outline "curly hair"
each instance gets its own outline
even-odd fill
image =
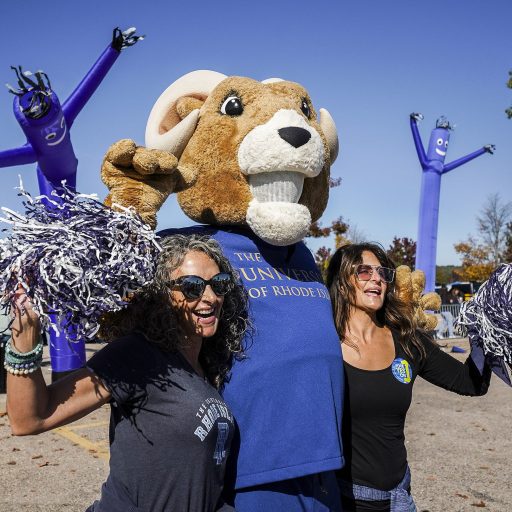
[[[380,245],[375,243],[362,243],[358,244],[350,244],[340,247],[331,258],[327,271],[326,283],[331,297],[335,325],[341,341],[358,351],[357,347],[346,335],[351,309],[355,303],[356,297],[356,291],[350,276],[354,275],[353,266],[363,262],[363,252],[368,251],[375,255],[382,266],[395,269],[395,265]],[[422,359],[425,355],[424,345],[419,338],[427,335],[416,328],[413,321],[413,312],[410,306],[399,299],[394,290],[394,286],[389,285],[386,291],[383,306],[377,313],[377,320],[382,324],[397,332],[400,344],[408,356],[413,357],[412,348],[417,348]]]
[[[126,308],[118,312],[109,313],[103,320],[99,335],[104,341],[112,341],[128,334],[137,333],[142,334],[148,341],[157,345],[163,350],[173,352],[184,346],[186,339],[171,301],[170,290],[167,284],[170,274],[182,264],[188,252],[196,251],[204,253],[216,263],[221,271],[230,274],[234,285],[225,296],[216,334],[209,338],[207,343],[203,343],[199,357],[202,366],[208,379],[216,388],[220,388],[227,377],[235,356],[242,357],[242,340],[253,331],[249,317],[248,295],[237,274],[223,253],[218,243],[208,236],[175,234],[164,238],[159,242],[162,248],[153,279],[134,294]]]

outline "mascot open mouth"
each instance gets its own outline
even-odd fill
[[[302,193],[304,182],[304,175],[298,172],[280,171],[273,171],[275,172],[262,173],[248,176],[248,180],[251,192],[254,198],[261,202],[283,202],[297,203]]]
[[[282,109],[278,111],[265,123],[257,126],[246,135],[240,145],[238,157],[241,172],[246,175],[252,198],[246,214],[246,221],[253,231],[262,239],[273,245],[283,246],[292,244],[302,240],[307,233],[311,223],[311,214],[308,208],[298,203],[302,194],[305,178],[317,177],[325,163],[324,146],[319,133],[299,114],[293,110]]]

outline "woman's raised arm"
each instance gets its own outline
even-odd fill
[[[11,340],[6,347],[6,363],[11,364],[12,372],[7,372],[7,410],[13,435],[24,435],[37,434],[67,424],[84,416],[98,408],[110,399],[110,394],[98,378],[87,368],[80,369],[48,386],[45,382],[37,360],[40,341],[40,326],[38,317],[24,291],[21,287],[16,298]],[[18,366],[17,361],[21,361],[21,370],[15,370]],[[33,355],[28,354],[34,351]]]

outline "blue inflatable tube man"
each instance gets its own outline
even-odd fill
[[[487,145],[472,153],[446,164],[445,161],[452,127],[448,121],[442,117],[437,120],[436,127],[431,133],[428,149],[426,153],[425,152],[418,128],[417,121],[422,120],[423,116],[417,113],[410,113],[410,124],[417,153],[422,169],[422,178],[416,258],[415,267],[425,272],[426,278],[425,292],[435,291],[437,237],[441,176],[454,169],[485,153],[494,153],[495,145]]]
[[[135,35],[135,29],[131,28],[123,32],[117,27],[113,33],[113,39],[77,87],[62,105],[52,88],[48,77],[42,70],[34,73],[13,67],[17,78],[17,88],[7,86],[15,96],[13,104],[14,114],[26,137],[27,141],[24,145],[16,148],[0,151],[0,167],[7,167],[28,164],[37,162],[37,173],[40,192],[47,196],[62,188],[63,180],[68,188],[75,190],[78,160],[75,155],[70,136],[70,130],[76,118],[92,96],[115,62],[123,49],[136,43],[143,37]],[[54,377],[79,368],[85,363],[85,348],[83,340],[74,340],[71,344],[62,331],[58,334],[51,330],[49,334],[50,356]]]

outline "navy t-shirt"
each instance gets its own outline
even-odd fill
[[[246,358],[234,363],[231,376],[222,393],[233,412],[239,428],[240,440],[236,476],[236,488],[242,488],[337,469],[343,465],[341,430],[343,387],[343,369],[340,343],[333,321],[329,295],[310,252],[303,242],[284,247],[273,246],[261,240],[248,229],[238,228],[216,228],[209,226],[161,231],[159,235],[198,233],[211,236],[219,242],[226,256],[238,271],[250,297],[251,314],[256,329],[252,339],[246,341]]]
[[[110,439],[110,474],[102,489],[102,497],[88,510],[96,512],[128,512],[145,511],[158,512],[193,511],[197,512],[233,510],[229,507],[223,508],[220,497],[223,487],[226,464],[234,431],[233,415],[215,389],[203,378],[196,373],[181,354],[164,352],[141,337],[134,335],[110,343],[91,358],[86,364],[102,381],[112,395]]]

